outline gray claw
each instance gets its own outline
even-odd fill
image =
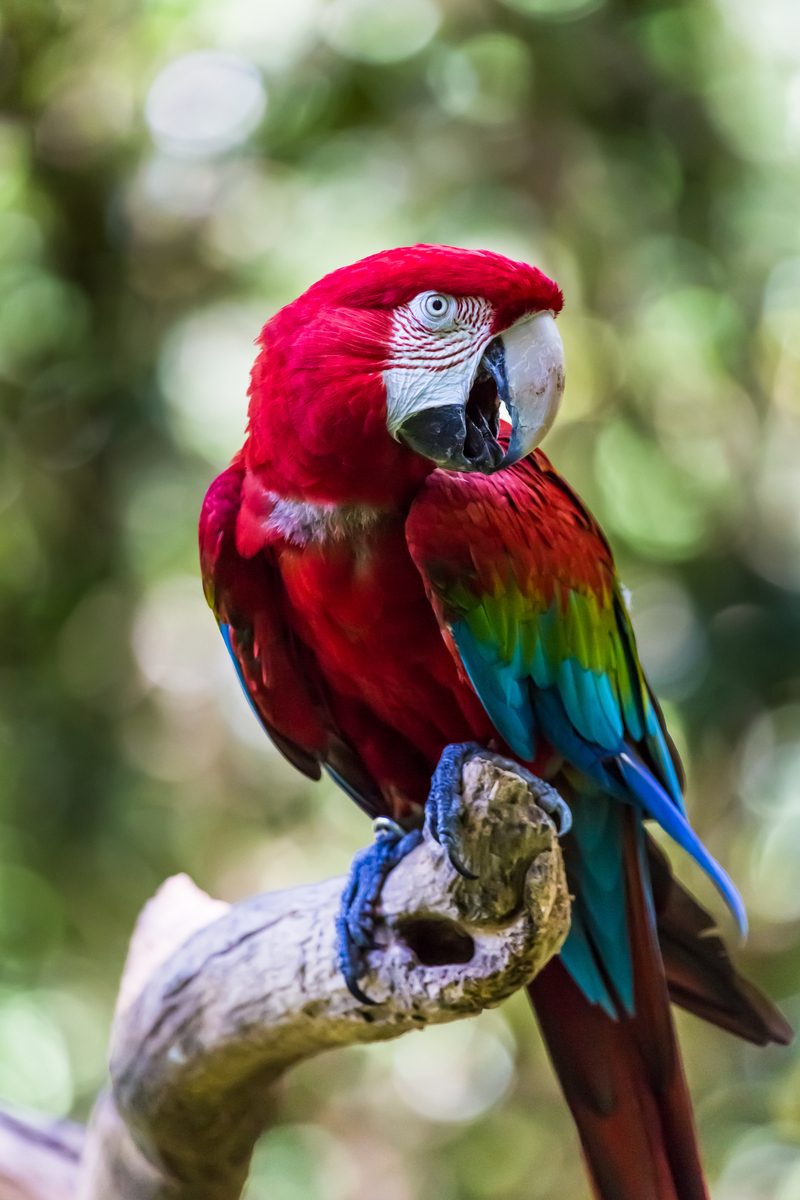
[[[536,780],[538,791],[534,789],[534,794],[537,804],[546,812],[553,817],[557,817],[558,834],[559,838],[569,832],[572,826],[572,817],[571,810],[555,788],[541,780]]]
[[[359,986],[354,976],[346,973],[344,977],[347,988],[351,995],[360,1003],[372,1006],[376,1006],[379,1002],[368,996]]]
[[[471,881],[477,880],[479,876],[471,871],[466,867],[455,849],[451,836],[443,836],[442,841],[446,848],[449,860],[454,869],[464,878]]]

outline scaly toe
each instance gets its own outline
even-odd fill
[[[347,882],[343,891],[340,910],[336,922],[337,963],[350,993],[361,1003],[375,1004],[358,985],[358,981],[367,971],[366,953],[373,947],[376,912],[382,886],[387,875],[422,839],[421,831],[416,830],[406,833],[400,826],[386,818],[380,818],[375,822],[376,842],[355,854]]]
[[[466,867],[458,850],[462,801],[462,773],[464,762],[483,751],[478,743],[449,744],[443,751],[431,781],[431,787],[426,807],[426,813],[430,830],[434,837],[447,851],[449,859],[454,869],[466,879],[474,880],[479,878]]]

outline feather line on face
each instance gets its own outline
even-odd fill
[[[493,308],[487,301],[472,296],[455,301],[453,318],[442,329],[430,330],[418,319],[411,304],[398,307],[393,314],[387,367],[383,373],[387,397],[387,427],[393,436],[408,417],[419,411],[456,402],[465,403],[482,355],[493,335]]]

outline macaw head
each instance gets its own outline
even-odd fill
[[[329,274],[274,317],[261,332],[263,348],[252,374],[248,461],[276,466],[276,444],[293,457],[293,482],[306,497],[373,501],[399,491],[437,467],[453,471],[493,473],[524,457],[540,442],[554,421],[564,387],[564,355],[555,319],[563,304],[560,289],[538,269],[489,252],[438,246],[416,246],[383,252]],[[499,442],[501,405],[505,405],[512,423],[507,447]]]

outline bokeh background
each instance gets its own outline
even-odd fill
[[[545,446],[608,529],[632,597],[641,654],[687,760],[692,818],[745,895],[754,929],[739,961],[800,1022],[800,4],[793,0],[213,0],[2,0],[0,65],[0,1098],[84,1118],[104,1077],[108,1025],[127,938],[138,910],[166,875],[181,870],[226,900],[342,872],[370,834],[367,820],[331,786],[309,784],[273,752],[242,699],[199,585],[194,528],[205,487],[241,442],[253,341],[266,318],[326,271],[382,248],[421,240],[495,249],[540,265],[564,286],[568,386],[562,419]],[[376,1048],[327,1055],[295,1072],[287,1086],[281,1122],[258,1147],[247,1200],[584,1200],[588,1195],[572,1130],[523,998],[490,1015]],[[800,1061],[797,1050],[758,1051],[686,1017],[680,1022],[714,1200],[798,1200],[800,1196]],[[677,858],[678,869],[731,931],[705,881]]]

